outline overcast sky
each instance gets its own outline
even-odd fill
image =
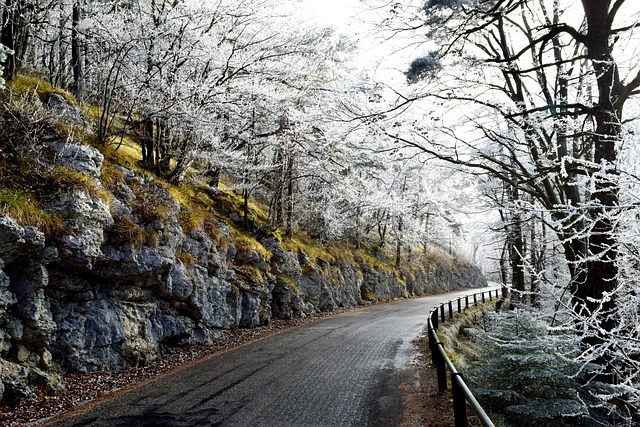
[[[364,0],[293,0],[295,9],[303,21],[321,26],[331,26],[337,31],[348,36],[358,43],[362,62],[372,73],[372,77],[379,81],[394,81],[393,86],[397,85],[399,81],[404,81],[404,72],[413,58],[424,55],[426,48],[415,43],[417,33],[413,34],[414,39],[409,38],[410,34],[404,33],[392,37],[390,33],[383,30],[382,22],[391,16],[390,10],[392,3],[388,1]],[[377,9],[376,4],[381,5]]]
[[[358,13],[360,8],[358,0],[325,0],[321,1],[315,0],[305,0],[301,2],[300,13],[308,19],[314,21],[320,25],[330,25],[337,29],[345,30],[354,24],[354,18]]]

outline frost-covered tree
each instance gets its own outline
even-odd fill
[[[470,167],[479,173],[491,175],[521,193],[531,195],[543,209],[551,212],[553,225],[563,245],[571,275],[570,289],[574,311],[581,319],[598,318],[583,329],[586,344],[601,343],[615,324],[615,304],[613,295],[618,288],[616,225],[619,213],[617,183],[621,168],[615,153],[625,139],[623,109],[640,85],[638,66],[629,49],[637,38],[633,6],[623,0],[570,2],[537,0],[471,0],[467,1],[429,1],[424,4],[425,24],[431,39],[440,45],[439,49],[412,63],[406,76],[412,80],[437,75],[436,83],[425,91],[425,96],[443,103],[445,110],[438,125],[425,121],[410,134],[397,134],[398,139],[439,159]]]
[[[4,64],[4,62],[6,59],[8,53],[9,53],[7,48],[6,47],[6,46],[0,44],[0,64]],[[4,77],[4,71],[2,67],[2,65],[0,65],[0,86],[4,86],[5,82]]]

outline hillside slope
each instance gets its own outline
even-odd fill
[[[342,307],[482,285],[486,282],[475,267],[435,250],[431,258],[399,270],[368,254],[291,241],[284,242],[266,227],[253,227],[250,232],[228,216],[235,202],[233,194],[205,186],[176,188],[118,157],[110,147],[93,148],[80,142],[77,129],[70,131],[64,123],[65,115],[73,106],[56,110],[36,105],[30,114],[5,106],[2,117],[5,132],[0,144],[0,378],[0,401],[10,404],[34,396],[34,390],[55,394],[59,375],[70,371],[115,370],[152,361],[170,347],[208,344],[225,339],[225,331],[268,323],[272,318],[293,318]]]

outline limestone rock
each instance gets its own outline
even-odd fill
[[[64,220],[66,233],[58,243],[59,259],[65,263],[84,270],[91,270],[96,259],[102,257],[101,247],[104,242],[104,229],[113,224],[113,219],[110,213],[108,204],[98,197],[81,190],[74,190],[64,194],[57,200],[50,204],[50,209],[55,210]]]
[[[61,95],[57,93],[49,93],[45,100],[45,105],[55,112],[55,115],[67,122],[77,127],[87,127],[81,110],[75,105],[67,100]]]
[[[82,173],[92,178],[99,178],[104,157],[97,149],[83,145],[78,141],[73,139],[67,140],[52,139],[43,141],[43,148],[47,148],[55,152],[48,163],[52,166],[62,166],[73,171]],[[41,157],[40,160],[48,159],[46,157]]]
[[[296,254],[284,250],[281,243],[273,237],[269,237],[260,241],[263,245],[272,255],[270,263],[270,272],[276,275],[285,275],[289,277],[293,277],[298,276],[301,272],[301,267]]]
[[[0,216],[0,269],[4,265],[9,264],[22,257],[35,255],[43,249],[45,241],[44,234],[32,227],[22,227],[13,219],[7,216]]]

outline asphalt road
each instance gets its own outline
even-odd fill
[[[429,310],[438,303],[469,291],[378,305],[338,315],[232,350],[100,404],[89,411],[55,424],[59,426],[181,426],[306,427],[363,426],[381,427],[398,425],[402,410],[401,383],[415,381],[414,373],[407,367],[412,340],[422,334]]]

